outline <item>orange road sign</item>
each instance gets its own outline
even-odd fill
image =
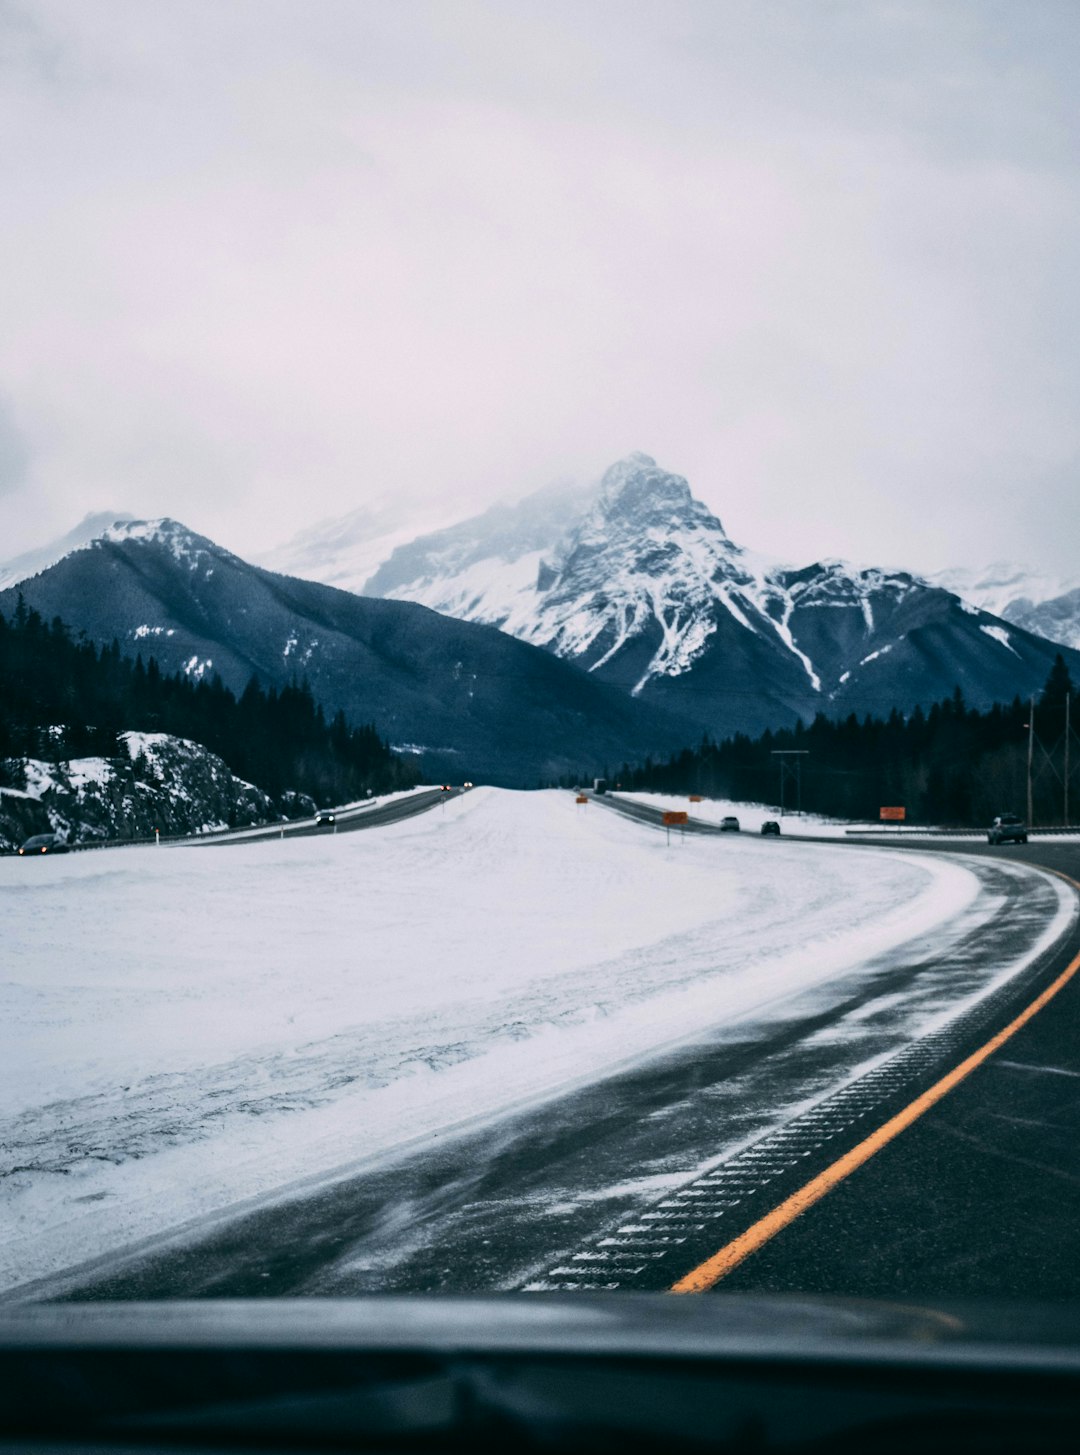
[[[689,816],[686,811],[665,811],[662,818],[662,822],[665,827],[678,826],[687,824]]]
[[[880,821],[904,821],[906,817],[906,808],[901,806],[895,807],[883,807],[880,808]]]
[[[703,802],[702,795],[696,794],[692,794],[688,796],[691,803],[698,803]]]
[[[588,800],[587,796],[582,794],[577,796],[575,802],[578,804],[587,804],[589,800]]]

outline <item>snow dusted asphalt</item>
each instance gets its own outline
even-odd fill
[[[904,942],[991,917],[996,906],[969,868],[950,858],[770,842],[744,837],[673,840],[561,793],[517,794],[480,788],[419,818],[372,833],[236,846],[225,853],[147,848],[38,861],[0,860],[5,969],[0,998],[0,1219],[0,1288],[11,1288],[241,1203],[352,1171],[465,1124],[588,1082],[710,1027],[746,1025]],[[1039,946],[1066,928],[1074,909],[1063,886]],[[951,1012],[939,999],[919,1010],[927,1024]],[[986,966],[985,990],[1011,971],[1000,964]]]

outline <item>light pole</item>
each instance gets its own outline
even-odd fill
[[[801,757],[809,755],[809,750],[772,750],[771,755],[779,758],[780,778],[780,814],[783,819],[785,802],[785,785],[789,775],[795,779],[797,803],[796,813],[801,815]],[[787,762],[793,758],[793,763]]]

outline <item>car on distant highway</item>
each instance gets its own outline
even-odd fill
[[[333,810],[327,809],[321,809],[316,812],[314,822],[316,827],[333,826],[336,822],[336,816]]]
[[[767,820],[762,823],[760,831],[762,836],[780,836],[781,832],[781,828],[779,822],[774,820]]]
[[[1027,827],[1023,820],[1013,814],[1002,814],[995,817],[987,835],[989,844],[998,845],[1010,842],[1026,844],[1028,840]]]
[[[65,853],[69,851],[67,844],[55,834],[40,834],[28,838],[18,849],[18,854],[27,856],[41,854],[48,854]]]
[[[722,832],[740,832],[740,823],[738,818],[734,816],[726,816],[721,819],[719,827]]]

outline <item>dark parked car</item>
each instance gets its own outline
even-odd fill
[[[740,823],[737,817],[731,816],[726,816],[721,819],[720,828],[721,832],[740,832]]]
[[[762,823],[760,831],[762,836],[780,836],[781,832],[781,828],[778,821],[768,820]]]
[[[316,812],[314,821],[316,827],[325,826],[333,826],[336,822],[336,817],[334,811],[327,809],[323,809]]]
[[[19,855],[55,854],[68,852],[68,846],[56,834],[39,834],[26,840],[17,851]]]
[[[1027,828],[1024,822],[1014,814],[1003,814],[995,817],[988,833],[988,842],[992,845],[998,845],[1009,842],[1021,843],[1026,844],[1028,840]]]

